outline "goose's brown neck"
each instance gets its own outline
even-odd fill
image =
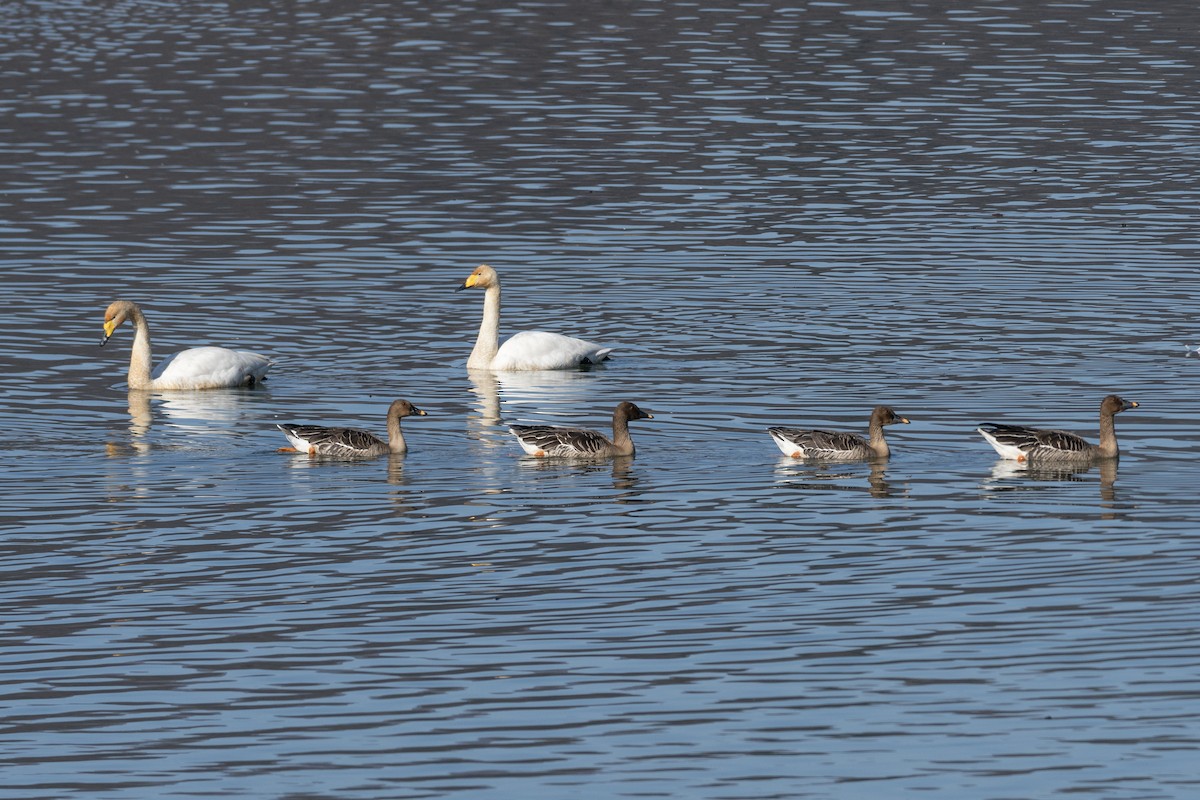
[[[890,455],[890,449],[885,439],[884,431],[884,427],[881,420],[873,416],[870,422],[869,429],[869,446],[877,457],[885,458]]]
[[[629,420],[628,413],[623,407],[619,407],[614,411],[612,424],[613,432],[612,446],[615,455],[633,455],[636,450],[630,434],[628,424]]]
[[[1102,408],[1100,415],[1100,430],[1099,443],[1096,450],[1099,455],[1105,457],[1118,457],[1119,451],[1115,430],[1115,424],[1114,413]]]
[[[401,428],[401,416],[398,409],[389,412],[387,419],[387,426],[388,444],[390,452],[396,454],[402,454],[407,452],[407,446]]]

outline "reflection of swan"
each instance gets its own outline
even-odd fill
[[[876,406],[871,414],[869,426],[869,441],[854,433],[780,427],[768,428],[769,434],[783,453],[792,457],[823,460],[863,460],[877,458],[886,458],[891,454],[884,436],[883,426],[899,423],[909,424],[909,419],[898,416],[890,407]]]
[[[260,391],[256,389],[234,392],[177,391],[149,392],[133,390],[128,391],[128,408],[131,419],[131,431],[139,435],[147,432],[156,416],[164,418],[172,425],[181,425],[215,423],[226,423],[232,431],[245,414],[247,402]]]
[[[1093,445],[1078,435],[1063,431],[1002,424],[985,424],[977,429],[1001,457],[1021,462],[1087,462],[1095,458],[1116,458],[1119,453],[1114,424],[1114,415],[1123,411],[1138,407],[1138,403],[1125,400],[1114,394],[1103,398],[1100,409],[1100,445]]]
[[[110,304],[105,312],[103,337],[100,344],[104,345],[122,323],[129,319],[135,327],[135,331],[127,380],[130,389],[204,389],[249,386],[264,380],[271,361],[264,356],[252,352],[218,347],[200,347],[184,350],[169,357],[151,373],[152,353],[146,318],[134,302],[118,300]]]
[[[144,436],[148,433],[153,421],[150,405],[150,396],[146,392],[132,390],[128,391],[128,410],[131,420],[130,431],[133,436],[138,437]]]
[[[479,399],[480,416],[484,423],[489,425],[499,423],[501,416],[499,385],[495,375],[489,372],[471,371],[468,376],[472,386],[472,391]]]
[[[149,434],[156,419],[163,420],[169,425],[182,427],[201,426],[209,433],[227,433],[240,434],[244,429],[241,421],[254,411],[246,406],[260,390],[247,390],[231,392],[181,391],[150,392],[130,389],[127,394],[128,410],[130,421],[129,429],[132,439],[130,445],[139,450],[150,448]]]
[[[426,412],[412,405],[409,401],[401,399],[393,402],[388,409],[387,418],[388,441],[384,442],[369,432],[350,428],[283,424],[277,425],[291,444],[293,448],[280,448],[280,452],[297,452],[309,455],[340,458],[363,458],[391,454],[403,454],[408,450],[401,428],[401,418],[414,415],[425,416]]]
[[[500,282],[494,269],[487,265],[479,265],[458,290],[477,287],[485,289],[484,313],[477,340],[467,363],[467,369],[522,370],[549,370],[574,368],[583,363],[598,363],[606,358],[611,349],[580,339],[542,331],[523,331],[513,335],[500,347],[498,343],[500,308]]]
[[[481,421],[490,424],[497,424],[505,415],[504,409],[527,404],[535,404],[540,407],[551,405],[576,408],[590,401],[593,396],[594,376],[586,371],[555,371],[551,370],[495,373],[490,371],[472,370],[467,373],[473,392],[477,397]]]
[[[614,411],[612,420],[613,436],[611,441],[598,432],[584,429],[539,425],[535,426],[511,425],[510,429],[526,453],[539,457],[598,458],[635,455],[635,448],[627,426],[630,420],[653,419],[652,415],[638,408],[634,403],[626,401],[619,404]]]

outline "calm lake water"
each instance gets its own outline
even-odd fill
[[[0,796],[18,798],[807,798],[1195,798],[1200,792],[1200,523],[1198,345],[1200,13],[1184,3],[1052,2],[1022,10],[1000,3],[385,2],[164,4],[134,1],[13,3],[0,7],[0,257],[7,322],[0,333],[0,424],[3,428]],[[132,329],[99,348],[103,308],[118,296],[144,305],[159,358],[197,343],[247,347],[276,359],[268,385],[256,390],[130,396],[124,386]],[[614,361],[593,371],[469,376],[465,369],[483,297],[452,291],[482,261],[505,280],[503,332],[542,327],[617,346]],[[1114,390],[1142,406],[1119,417],[1120,470],[1050,473],[1009,470],[973,430],[982,421],[1034,422],[1096,436],[1098,401]],[[606,424],[615,403],[628,398],[656,414],[634,426],[637,458],[598,465],[525,459],[504,423]],[[408,457],[338,464],[280,455],[279,421],[347,424],[383,432],[383,412],[402,396],[431,414],[406,421]],[[891,429],[888,465],[807,465],[782,458],[763,429],[775,424],[864,430],[874,404],[889,403],[914,422]]]

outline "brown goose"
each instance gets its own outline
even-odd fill
[[[267,357],[248,351],[208,346],[187,349],[170,356],[151,373],[152,355],[148,326],[144,315],[139,307],[131,301],[119,300],[110,303],[105,312],[101,346],[107,343],[117,328],[127,320],[135,326],[131,357],[127,378],[128,388],[142,390],[185,390],[240,387],[253,385],[264,380],[271,363]]]
[[[280,448],[278,452],[297,452],[315,456],[342,458],[363,458],[389,454],[403,454],[408,450],[401,428],[400,419],[409,416],[426,416],[426,412],[412,405],[408,400],[395,400],[390,406],[387,415],[388,442],[384,442],[369,432],[350,428],[283,424],[277,425],[293,447]]]
[[[1112,393],[1105,397],[1100,405],[1100,443],[1095,446],[1076,434],[1064,431],[1013,425],[986,423],[977,429],[1002,458],[1023,462],[1080,462],[1100,458],[1118,458],[1119,452],[1113,417],[1118,413],[1139,406],[1137,402],[1128,401]]]
[[[538,457],[602,458],[616,456],[632,456],[636,451],[628,429],[629,420],[653,419],[652,415],[642,410],[632,402],[625,401],[619,404],[613,412],[613,437],[611,441],[598,432],[584,429],[539,425],[511,425],[510,429],[526,453]]]
[[[794,458],[825,460],[863,460],[889,457],[890,450],[883,433],[884,426],[899,423],[909,424],[909,419],[898,416],[889,406],[876,406],[872,412],[869,425],[869,440],[854,433],[780,427],[771,427],[767,431],[783,453]]]

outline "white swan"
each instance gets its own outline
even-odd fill
[[[467,363],[467,369],[518,370],[550,370],[575,368],[584,363],[597,363],[606,359],[612,349],[577,338],[541,331],[524,331],[517,333],[499,346],[500,284],[496,271],[485,263],[476,268],[457,291],[472,288],[486,289],[483,316],[477,340]]]
[[[264,380],[271,362],[267,357],[248,351],[207,346],[188,349],[170,356],[151,373],[152,354],[147,322],[140,308],[134,302],[118,300],[111,303],[105,312],[101,347],[105,344],[121,324],[128,320],[136,327],[127,379],[129,389],[148,390],[186,390],[250,386]]]

